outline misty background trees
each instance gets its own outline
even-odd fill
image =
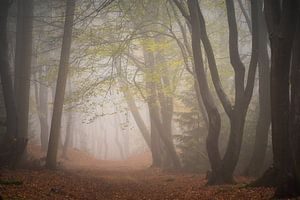
[[[208,174],[208,184],[232,184],[236,174],[263,178],[257,180],[256,185],[276,185],[278,196],[298,196],[300,183],[299,166],[299,43],[300,5],[298,1],[238,0],[212,1],[184,0],[149,0],[135,1],[101,0],[33,1],[22,0],[10,1],[1,1],[0,28],[0,67],[2,91],[1,130],[1,148],[0,152],[1,166],[18,167],[31,158],[26,153],[26,146],[40,145],[46,157],[46,167],[55,169],[60,158],[68,159],[68,149],[79,149],[103,160],[126,159],[133,155],[149,152],[152,157],[152,167],[182,170]]]

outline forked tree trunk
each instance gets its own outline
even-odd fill
[[[55,169],[57,164],[57,158],[58,146],[60,135],[60,130],[62,114],[64,99],[66,83],[68,72],[71,43],[73,24],[75,5],[75,0],[67,0],[65,19],[64,31],[62,47],[59,68],[58,77],[56,86],[56,90],[53,109],[53,114],[51,124],[50,136],[49,141],[47,156],[46,162],[46,166],[51,169]]]
[[[222,87],[219,76],[212,47],[206,31],[205,22],[197,0],[189,0],[188,5],[190,13],[190,16],[187,14],[179,1],[174,0],[175,3],[192,27],[193,53],[195,64],[195,66],[198,82],[200,77],[205,77],[205,73],[204,69],[200,71],[198,66],[203,66],[203,60],[197,55],[201,52],[200,39],[201,39],[207,56],[212,79],[215,89],[224,109],[230,120],[231,129],[229,141],[225,155],[221,161],[218,146],[218,140],[220,125],[210,125],[210,129],[215,127],[214,132],[209,133],[207,143],[208,149],[208,153],[212,167],[212,172],[208,182],[209,184],[232,183],[233,181],[233,173],[238,160],[240,151],[246,114],[252,95],[254,84],[258,55],[257,14],[257,1],[251,1],[252,25],[252,50],[250,63],[248,73],[247,83],[245,87],[245,67],[239,56],[238,47],[238,34],[235,15],[234,1],[230,0],[226,1],[229,29],[230,58],[232,66],[235,72],[235,84],[236,88],[235,97],[235,105],[232,106]],[[219,114],[214,105],[210,105],[207,101],[211,99],[204,95],[208,95],[205,92],[202,96],[204,104],[208,112],[210,123],[212,122],[211,117],[220,118]],[[201,90],[209,91],[208,87],[202,89],[204,80],[203,83],[199,82],[200,92]],[[213,121],[215,123],[221,124],[219,119]]]

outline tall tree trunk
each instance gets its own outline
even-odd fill
[[[165,134],[168,139],[172,144],[172,146],[174,146],[172,133],[172,121],[174,108],[173,107],[173,99],[172,95],[173,90],[174,90],[169,77],[170,73],[167,66],[165,67],[164,67],[162,71],[158,72],[160,76],[160,80],[157,85],[158,99],[160,107],[160,111],[161,121],[163,129],[163,134]],[[165,150],[163,154],[162,165],[163,168],[172,168],[172,160],[168,154],[169,153]],[[155,56],[156,65],[161,66],[165,65],[165,59],[163,50],[158,50],[158,51]],[[157,36],[155,39],[156,43],[160,43],[165,39],[161,36]]]
[[[67,117],[67,122],[66,133],[63,147],[62,152],[62,157],[66,159],[68,158],[67,153],[68,149],[69,149],[72,137],[72,133],[73,129],[72,128],[73,120],[73,116],[72,111],[69,111]]]
[[[65,139],[64,141],[62,153],[62,157],[66,159],[67,157],[67,151],[70,146],[71,138],[72,140],[73,131],[72,127],[73,123],[73,114],[71,110],[69,110],[67,116],[67,123]],[[71,77],[69,77],[68,80],[68,92],[71,97],[72,94],[72,84]]]
[[[24,1],[22,0],[18,0],[17,32],[16,39],[16,48],[15,75],[15,92],[17,109],[18,117],[18,137],[23,138],[28,138],[28,123],[29,105],[30,83],[31,71],[32,49],[32,40],[33,18],[33,0]]]
[[[73,24],[75,5],[75,0],[67,0],[65,20],[63,40],[60,60],[58,77],[56,86],[56,90],[53,109],[53,114],[51,124],[50,135],[47,156],[46,163],[47,167],[51,169],[55,169],[57,164],[57,158],[58,146],[60,135],[60,130],[62,114],[64,99],[66,83],[68,72],[71,43]]]
[[[158,113],[158,106],[156,90],[156,83],[151,80],[151,73],[153,73],[154,61],[154,57],[153,52],[148,52],[145,47],[143,50],[145,64],[147,68],[147,71],[145,79],[146,79],[146,85],[148,96],[147,102],[149,111],[150,124],[151,136],[151,140],[150,145],[151,143],[152,162],[152,166],[155,167],[161,167],[162,161],[162,149],[163,151],[162,143],[159,136],[157,125],[155,119],[155,118],[159,118],[156,120],[160,121],[160,116],[156,113]]]
[[[235,104],[232,106],[222,87],[219,76],[212,47],[206,31],[205,21],[199,6],[198,1],[188,1],[190,16],[187,14],[179,1],[174,0],[175,3],[180,10],[187,21],[191,23],[192,31],[192,40],[197,42],[193,42],[193,53],[195,63],[197,78],[205,76],[202,57],[199,58],[198,52],[201,52],[201,46],[194,43],[200,43],[200,38],[202,42],[207,56],[212,79],[215,89],[224,109],[230,120],[230,125],[231,125],[229,142],[226,151],[224,158],[221,161],[218,148],[219,125],[212,126],[216,128],[214,132],[208,134],[207,146],[209,147],[208,152],[212,168],[212,172],[208,182],[209,184],[228,183],[233,182],[233,173],[238,161],[240,151],[246,114],[252,95],[254,85],[255,75],[258,57],[258,42],[257,11],[258,13],[257,1],[251,1],[252,33],[252,50],[250,63],[248,73],[247,83],[245,87],[245,67],[240,58],[238,48],[238,34],[235,13],[234,2],[231,0],[226,0],[226,5],[228,18],[229,32],[230,60],[235,73]],[[203,101],[208,113],[212,117],[219,117],[214,105],[209,105],[207,101],[211,98],[205,97],[205,93],[202,95]],[[200,84],[205,85],[204,81],[199,83],[200,91],[203,90],[210,91]],[[199,70],[199,66],[203,66],[203,72]],[[220,124],[219,120],[215,121]]]
[[[190,20],[191,25],[192,35],[192,46],[193,56],[195,68],[195,72],[200,91],[205,108],[208,115],[208,120],[209,124],[208,129],[207,146],[207,150],[212,170],[217,170],[220,166],[221,160],[219,152],[218,141],[220,132],[221,122],[220,115],[216,106],[209,88],[208,83],[205,72],[204,67],[201,49],[201,43],[200,38],[201,38],[199,17],[199,13],[197,8],[198,4],[198,0],[188,0],[188,6],[190,14],[191,22]]]
[[[291,74],[291,94],[290,117],[290,137],[293,162],[293,171],[295,175],[296,183],[296,194],[300,196],[300,12],[299,14],[300,7],[300,3],[298,3],[298,22],[293,45],[292,59]]]
[[[16,102],[15,102],[13,86],[12,82],[12,78],[9,65],[8,51],[7,30],[7,24],[8,12],[10,5],[10,1],[8,0],[3,0],[5,1],[1,1],[0,6],[1,11],[0,12],[0,47],[1,45],[0,52],[0,69],[1,81],[3,93],[6,112],[7,120],[6,118],[6,123],[7,129],[6,134],[7,138],[12,139],[17,137],[17,119]]]
[[[275,198],[288,197],[293,196],[298,193],[297,188],[293,174],[293,166],[291,149],[289,119],[291,110],[290,109],[290,87],[289,83],[290,79],[290,70],[292,49],[297,22],[297,13],[299,13],[298,6],[299,2],[297,0],[283,1],[281,5],[280,1],[265,0],[264,5],[266,19],[270,41],[271,51],[271,80],[270,84],[271,100],[272,139],[273,149],[273,167],[266,171],[262,177],[256,181],[254,185],[272,185],[277,187],[275,194]]]
[[[262,11],[262,1],[259,1],[259,35],[260,33],[259,40],[259,56],[258,60],[259,78],[259,114],[257,123],[256,128],[256,134],[255,138],[254,149],[250,162],[245,171],[245,175],[252,176],[256,176],[260,175],[264,162],[267,148],[268,140],[268,135],[270,128],[271,117],[270,114],[271,113],[270,106],[270,71],[268,49],[268,42],[267,31],[264,17]]]

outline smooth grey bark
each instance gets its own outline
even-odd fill
[[[51,124],[49,143],[48,148],[46,162],[46,166],[51,169],[55,169],[57,164],[57,158],[58,146],[60,135],[60,130],[62,114],[64,99],[66,83],[67,78],[68,74],[70,53],[72,37],[73,24],[75,7],[75,0],[67,0],[66,9],[64,31],[62,46],[59,69],[55,95],[53,110],[53,114]]]

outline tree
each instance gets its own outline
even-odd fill
[[[297,23],[299,26],[299,2],[295,0],[281,2],[275,1],[265,0],[264,5],[265,13],[268,29],[268,33],[270,41],[271,53],[271,109],[272,131],[273,157],[273,166],[265,172],[263,176],[253,184],[257,186],[264,185],[271,185],[276,187],[275,197],[292,197],[300,194],[299,186],[297,180],[298,169],[296,163],[299,163],[299,157],[295,153],[299,144],[297,140],[298,134],[297,129],[299,125],[295,119],[298,114],[297,104],[299,95],[298,86],[299,75],[297,69],[299,65],[297,52],[299,48],[299,38],[296,34],[298,30]]]
[[[6,111],[7,118],[6,121],[7,130],[0,150],[1,152],[1,165],[7,164],[11,167],[15,167],[24,151],[26,147],[27,143],[27,138],[23,138],[19,136],[18,122],[18,118],[13,86],[10,72],[8,52],[7,29],[7,24],[8,12],[11,2],[9,1],[2,1],[0,5],[1,12],[0,17],[0,28],[1,26],[0,35],[0,43],[2,47],[0,51],[0,73]]]
[[[290,79],[291,83],[291,92],[290,113],[290,136],[293,164],[294,174],[296,181],[297,186],[296,190],[298,195],[300,194],[300,16],[299,12],[300,8],[300,4],[298,1],[298,14],[297,21],[298,19],[293,46],[292,54],[291,71],[291,75]]]
[[[264,16],[262,11],[262,1],[260,0],[258,4],[259,6],[258,12],[259,34],[259,51],[258,62],[259,84],[258,88],[259,92],[259,114],[257,123],[256,128],[256,133],[255,137],[254,150],[250,162],[245,171],[245,174],[249,176],[257,176],[261,173],[263,165],[265,158],[268,141],[268,137],[269,133],[271,119],[270,100],[270,59],[268,53],[268,46],[267,29]]]
[[[16,44],[15,67],[15,80],[14,84],[18,117],[18,137],[24,138],[28,138],[28,125],[29,103],[30,84],[31,72],[32,48],[32,40],[33,18],[33,1],[31,0],[27,1],[19,0],[17,2],[18,10],[17,23]]]
[[[174,0],[175,3],[189,23],[191,24],[191,29],[194,30],[194,35],[192,32],[193,43],[198,43],[202,42],[207,57],[212,80],[214,87],[224,109],[230,121],[230,135],[228,145],[223,159],[220,158],[218,147],[218,141],[219,131],[215,131],[214,137],[209,137],[213,134],[208,134],[207,149],[212,167],[212,172],[207,183],[211,184],[228,183],[233,183],[233,173],[238,161],[242,143],[244,125],[248,108],[252,95],[254,85],[255,75],[258,58],[258,8],[257,1],[251,1],[252,41],[252,47],[251,58],[249,66],[247,81],[245,85],[245,79],[246,73],[245,66],[241,60],[239,53],[238,42],[238,33],[235,12],[234,2],[231,0],[226,0],[227,17],[229,32],[229,45],[230,59],[235,75],[235,101],[233,105],[232,104],[224,91],[221,84],[213,50],[206,30],[205,21],[200,8],[198,1],[191,0],[187,1],[190,14],[190,16],[185,10],[182,4],[178,1]],[[201,47],[195,47],[199,44],[193,44],[194,46],[193,51],[197,51],[194,55],[195,69],[196,67],[196,60],[201,59],[198,54]],[[197,75],[199,74],[203,78],[202,73],[196,71],[197,79],[201,78]],[[203,61],[197,61],[199,66],[203,65]],[[205,103],[207,112],[209,107],[207,103]],[[218,111],[214,111],[216,117]],[[213,121],[209,116],[209,120]],[[219,123],[219,119],[215,122]],[[199,86],[201,91],[200,81]]]
[[[166,105],[160,104],[163,103],[161,98],[162,92],[157,82],[153,78],[156,71],[155,68],[156,61],[155,56],[153,52],[148,50],[143,46],[143,53],[145,62],[146,70],[146,75],[145,79],[147,91],[148,95],[147,100],[149,111],[151,127],[151,147],[154,160],[152,165],[161,167],[163,163],[162,153],[164,149],[168,155],[169,159],[171,159],[173,167],[177,169],[181,167],[180,161],[175,149],[173,141],[170,130],[164,129],[170,125],[163,123],[165,119],[170,117],[162,113],[160,109],[164,109]],[[173,106],[172,104],[167,106]]]
[[[16,104],[14,96],[14,92],[13,88],[12,79],[10,71],[8,53],[7,28],[7,22],[8,12],[11,2],[8,0],[0,2],[0,7],[1,11],[0,18],[0,43],[2,48],[0,48],[0,68],[2,89],[3,89],[4,100],[7,118],[6,121],[7,130],[6,133],[7,138],[8,138],[12,139],[17,137],[18,130],[17,127],[17,117]]]
[[[74,119],[73,114],[71,110],[69,110],[67,114],[66,131],[65,140],[64,140],[62,156],[63,158],[67,158],[67,151],[70,145],[73,134],[72,135],[73,130],[72,125],[73,125],[73,121]],[[71,77],[69,77],[68,80],[68,87],[69,85],[68,91],[69,95],[72,95],[72,84]]]
[[[67,0],[66,7],[65,20],[63,40],[59,67],[58,78],[57,80],[55,96],[53,110],[53,114],[51,124],[50,135],[48,149],[47,153],[46,166],[51,169],[55,169],[57,164],[57,156],[58,146],[60,135],[60,130],[61,122],[65,91],[67,77],[68,73],[69,66],[70,48],[71,50],[72,33],[74,16],[75,6],[75,0]]]
[[[209,121],[207,143],[207,150],[212,170],[217,170],[220,164],[221,160],[219,153],[218,144],[218,140],[220,132],[221,122],[220,115],[215,103],[212,97],[208,84],[204,68],[201,48],[200,41],[201,36],[200,29],[199,14],[197,6],[199,2],[191,0],[193,1],[188,1],[188,6],[190,15],[190,19],[192,40],[192,44],[193,56],[195,68],[195,72],[201,95],[205,108],[207,112]]]

